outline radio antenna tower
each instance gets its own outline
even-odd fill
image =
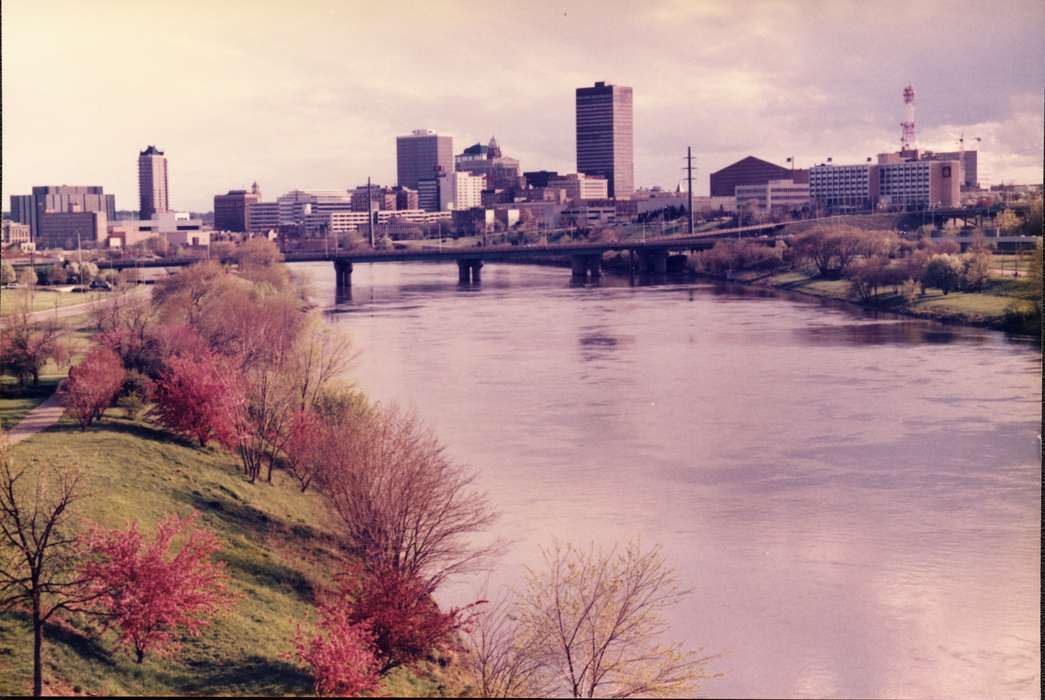
[[[901,151],[913,150],[916,146],[915,133],[914,110],[914,89],[909,83],[904,89],[903,94],[905,109],[905,119],[901,124],[902,129],[901,142]]]

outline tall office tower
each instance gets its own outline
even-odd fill
[[[610,198],[629,199],[634,190],[633,123],[633,93],[630,87],[610,85],[597,81],[593,87],[576,88],[577,171],[585,174],[602,176],[607,179]]]
[[[429,130],[415,130],[411,134],[397,137],[396,141],[397,159],[397,185],[419,191],[420,208],[431,211],[440,210],[442,204],[452,201],[452,192],[439,192],[449,187],[448,180],[454,171],[453,141],[451,136],[440,136]]]
[[[169,211],[168,189],[167,162],[163,152],[150,144],[145,150],[140,152],[138,163],[140,203],[140,210],[139,215],[141,219],[151,219],[155,213]]]

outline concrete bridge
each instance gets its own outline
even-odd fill
[[[656,237],[618,241],[591,241],[561,244],[533,245],[505,245],[466,247],[439,247],[401,248],[388,250],[356,249],[283,254],[285,263],[330,261],[334,264],[336,284],[339,293],[350,288],[354,264],[398,262],[436,262],[457,263],[459,284],[480,284],[482,267],[485,262],[517,262],[569,258],[571,265],[571,280],[582,282],[600,278],[603,254],[614,252],[628,252],[632,272],[639,274],[659,275],[684,271],[686,252],[711,248],[719,239],[754,238],[770,243],[780,237],[784,224],[770,223],[727,229],[718,229],[689,235]],[[185,256],[172,258],[128,258],[94,261],[100,269],[163,268],[186,266],[206,260],[207,256]],[[39,268],[49,267],[54,261],[34,263]],[[32,263],[16,263],[16,267],[28,266]],[[221,259],[221,263],[232,263],[233,259]]]

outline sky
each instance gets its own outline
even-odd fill
[[[214,195],[258,182],[267,201],[291,189],[342,189],[365,183],[395,184],[395,136],[423,127],[453,136],[455,152],[495,135],[505,155],[520,159],[523,170],[575,171],[574,88],[604,81],[634,88],[635,185],[673,188],[682,181],[685,147],[692,146],[696,162],[695,193],[708,193],[708,174],[749,154],[783,165],[792,155],[799,168],[823,161],[856,162],[899,146],[903,86],[915,85],[918,146],[955,151],[959,134],[980,151],[980,179],[988,184],[1042,182],[1045,60],[1045,2],[1012,0],[1001,5],[963,0],[734,2],[667,0],[659,2],[447,2],[403,0],[394,3],[161,0],[4,0],[2,7],[2,201],[43,184],[100,185],[116,195],[117,209],[137,209],[137,153],[151,143],[167,151],[171,207],[181,210],[210,211]]]

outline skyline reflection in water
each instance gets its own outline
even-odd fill
[[[371,397],[415,408],[456,458],[472,466],[501,517],[495,530],[514,544],[487,581],[490,588],[519,583],[523,571],[553,539],[609,545],[637,537],[660,548],[691,595],[673,611],[672,636],[723,658],[713,668],[726,674],[703,685],[701,693],[714,696],[1037,697],[1039,688],[1040,350],[995,332],[903,319],[742,288],[704,283],[635,287],[609,276],[600,288],[568,286],[568,270],[488,264],[480,289],[458,290],[453,265],[357,265],[352,300],[328,317],[350,329],[360,355],[352,376]],[[473,600],[484,581],[477,576],[440,592],[441,603],[458,604]],[[310,274],[317,298],[334,298],[330,265],[295,265]]]

